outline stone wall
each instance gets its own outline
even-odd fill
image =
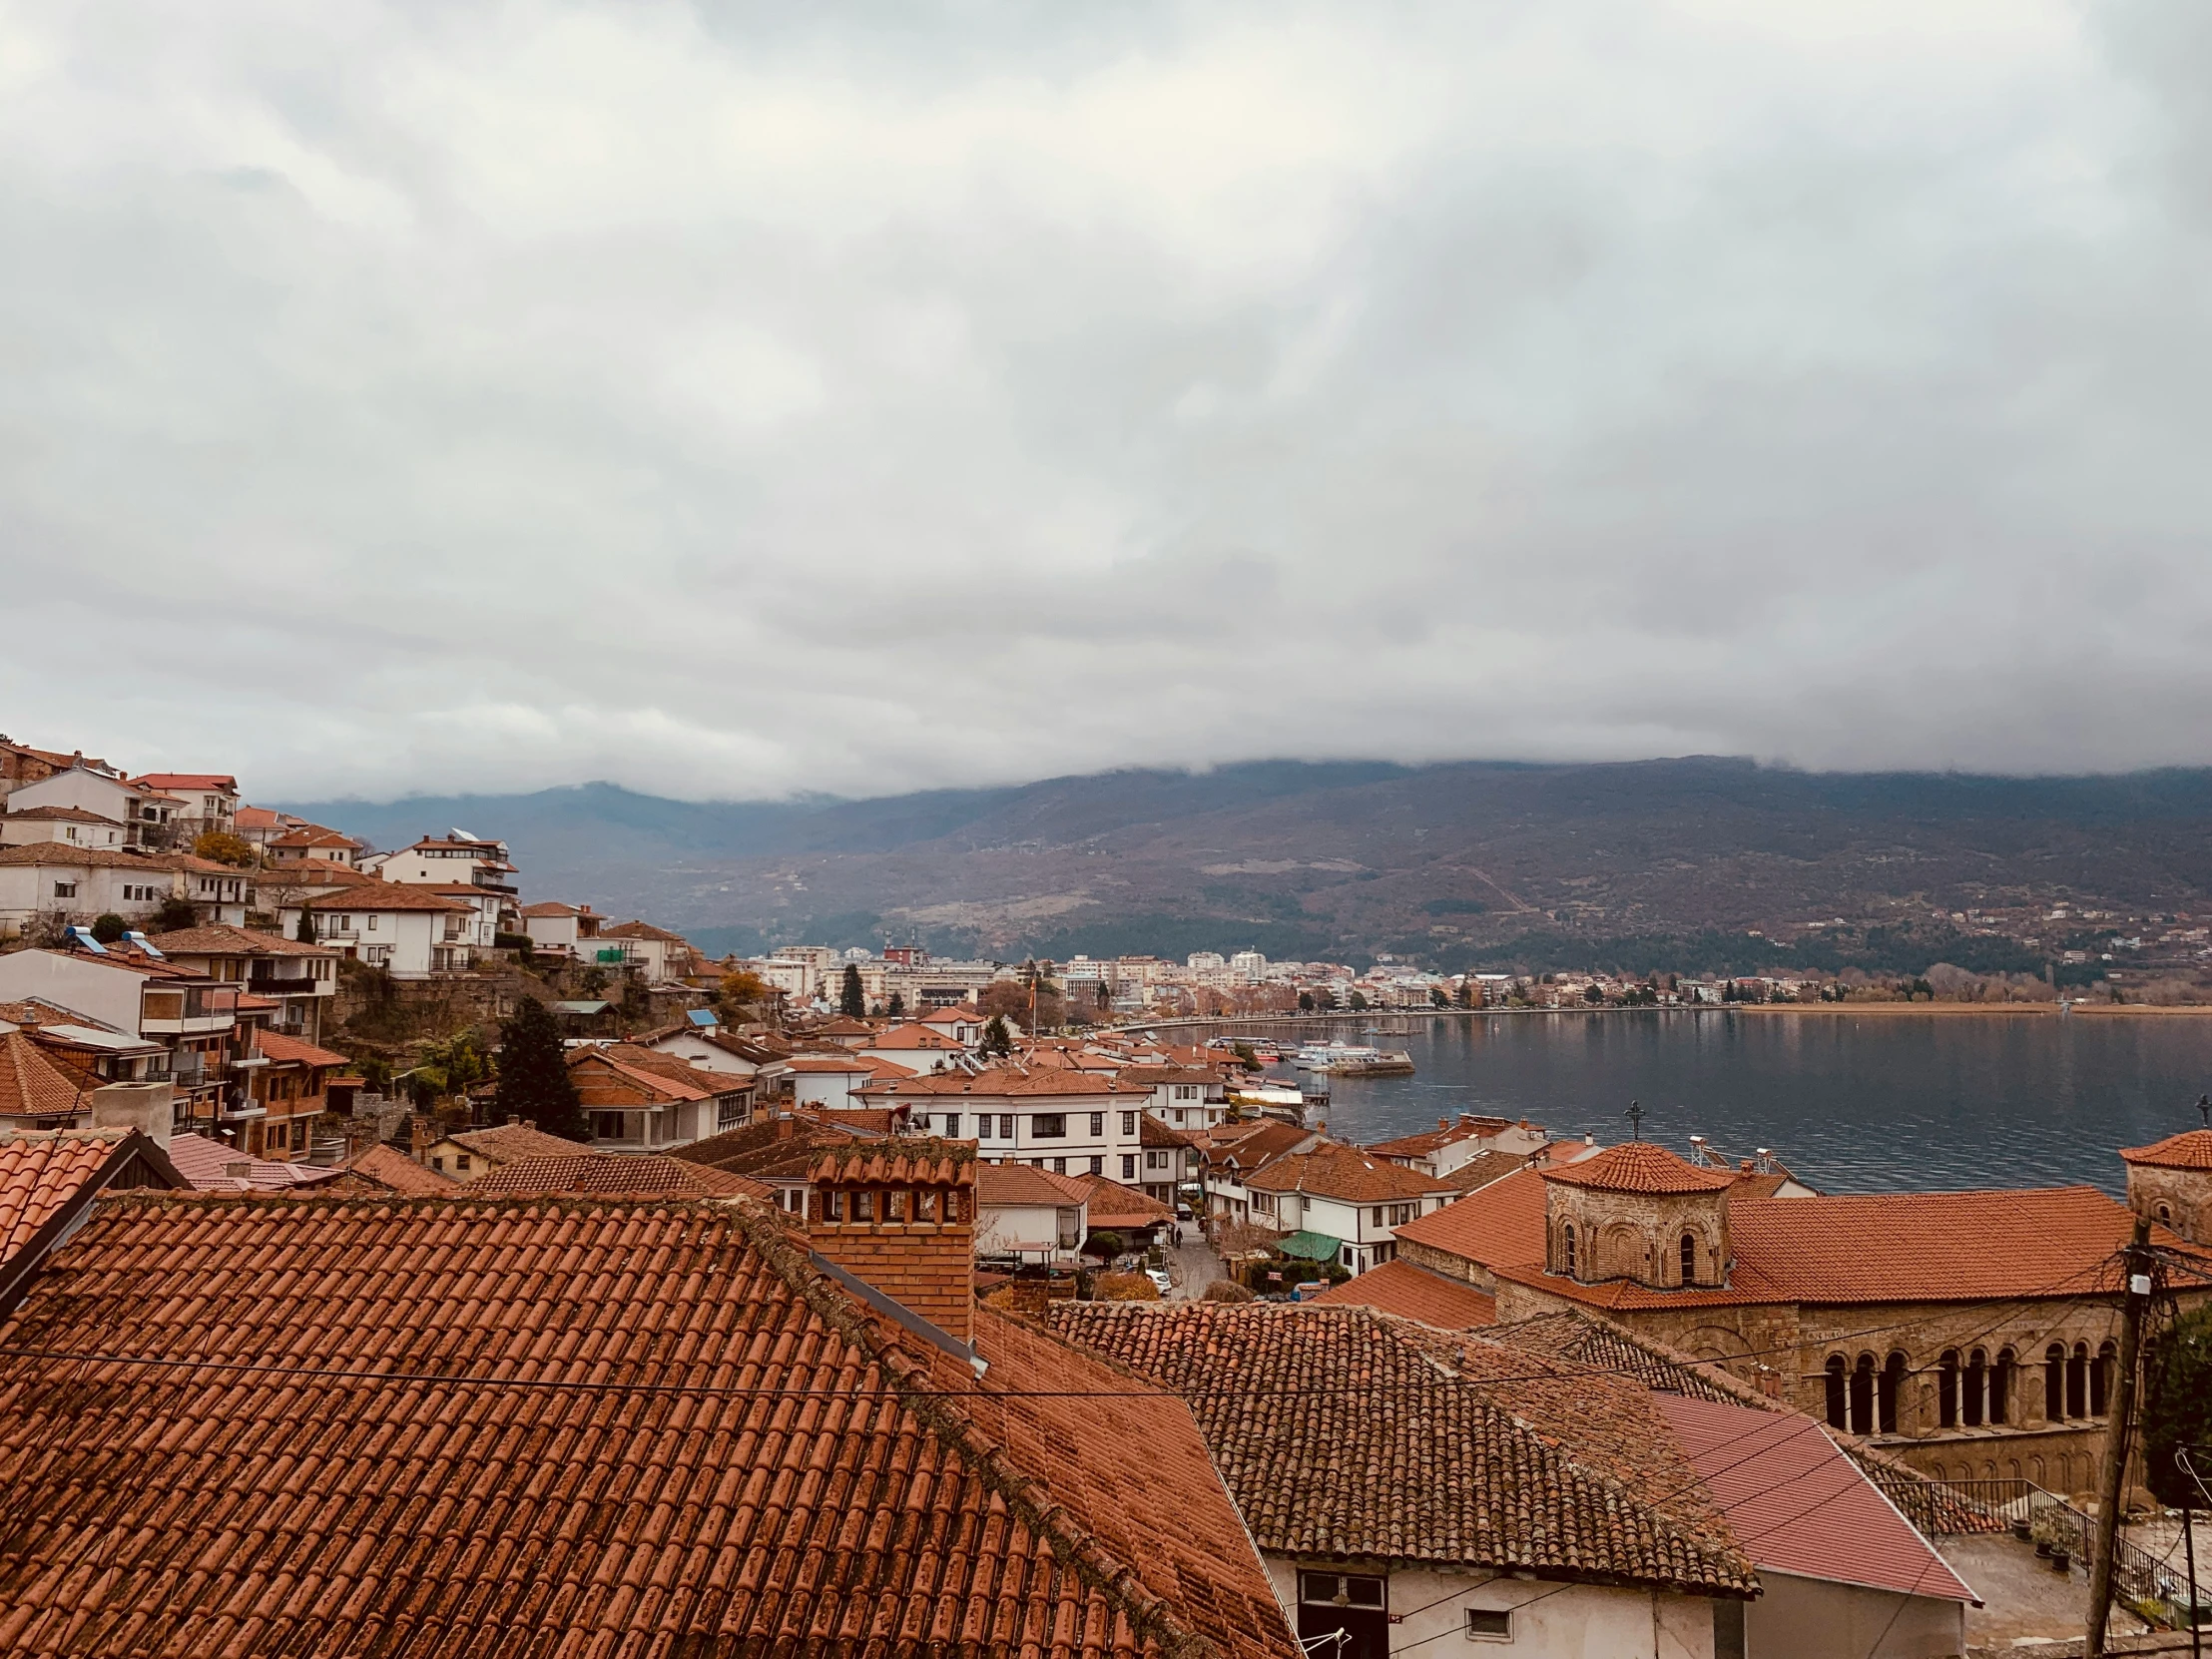
[[[2144,1165],[2130,1165],[2128,1172],[2128,1200],[2135,1213],[2164,1225],[2195,1244],[2212,1245],[2212,1172],[2161,1168]]]

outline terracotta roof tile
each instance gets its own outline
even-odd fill
[[[1622,1279],[1586,1285],[1546,1271],[1543,1179],[1560,1171],[1534,1166],[1487,1185],[1444,1208],[1394,1230],[1396,1237],[1478,1262],[1497,1275],[1596,1308],[1677,1308],[1797,1302],[1822,1305],[2069,1297],[2108,1291],[2115,1282],[2114,1253],[2129,1237],[2133,1216],[2124,1206],[2090,1187],[1764,1199],[1732,1191],[1727,1207],[1735,1264],[1726,1287],[1651,1290]],[[2160,1243],[2189,1250],[2178,1237],[2154,1228]]]
[[[2121,1158],[2131,1164],[2171,1169],[2212,1170],[2212,1129],[2201,1128],[2176,1134],[2146,1146],[2120,1150]]]
[[[106,1167],[127,1135],[121,1130],[61,1130],[45,1132],[0,1132],[0,1264],[12,1259],[53,1215]]]
[[[815,1268],[763,1206],[576,1200],[141,1200],[105,1201],[0,1331],[0,1345],[81,1354],[188,1358],[203,1364],[157,1371],[106,1358],[12,1361],[0,1373],[0,1482],[11,1494],[10,1572],[0,1576],[0,1631],[25,1659],[91,1652],[234,1656],[369,1653],[416,1659],[502,1654],[1017,1652],[1037,1659],[1294,1658],[1299,1653],[1185,1407],[1045,1333],[981,1310],[974,1325],[987,1376],[914,1340]],[[272,1444],[273,1421],[312,1427]]]
[[[1496,1299],[1462,1282],[1451,1280],[1403,1261],[1390,1261],[1353,1278],[1311,1299],[1315,1305],[1364,1306],[1441,1329],[1465,1329],[1494,1325],[1496,1317]]]
[[[1739,1595],[1754,1591],[1757,1578],[1664,1431],[1647,1390],[1630,1381],[1553,1367],[1525,1353],[1352,1307],[1067,1302],[1048,1307],[1049,1327],[1184,1394],[1253,1537],[1264,1551],[1436,1566],[1529,1569],[1594,1581]]]
[[[345,1067],[352,1063],[348,1056],[276,1031],[266,1029],[257,1032],[254,1040],[258,1051],[274,1062],[304,1065],[311,1067]]]
[[[770,1198],[776,1190],[769,1184],[708,1166],[664,1156],[585,1152],[554,1157],[531,1156],[505,1163],[466,1184],[466,1193],[504,1197],[537,1197],[557,1194],[602,1197],[661,1197],[673,1199]]]
[[[300,941],[280,935],[224,924],[212,924],[151,935],[148,942],[167,955],[219,955],[316,957],[334,958],[339,954],[334,948]]]
[[[75,806],[41,806],[19,809],[6,815],[9,819],[19,822],[60,822],[81,823],[119,829],[125,827],[120,822]]]
[[[1004,1208],[1021,1207],[1057,1207],[1087,1204],[1090,1194],[1071,1179],[1026,1164],[978,1162],[975,1168],[976,1201],[979,1206]]]
[[[305,899],[300,907],[320,911],[419,911],[464,912],[472,908],[469,904],[442,895],[424,886],[377,880],[345,887]]]
[[[255,1158],[196,1133],[174,1134],[167,1150],[170,1161],[194,1191],[223,1193],[283,1192],[335,1181],[345,1173],[342,1169]]]
[[[52,1057],[25,1031],[15,1030],[0,1034],[0,1117],[24,1117],[51,1116],[73,1112],[87,1104],[91,1087],[98,1086]]]
[[[1140,1229],[1174,1222],[1173,1210],[1140,1192],[1101,1175],[1061,1178],[1088,1189],[1088,1222],[1093,1229],[1114,1230]]]
[[[1245,1185],[1252,1190],[1282,1193],[1302,1192],[1358,1204],[1403,1202],[1446,1191],[1446,1184],[1436,1178],[1398,1164],[1373,1159],[1353,1147],[1325,1144],[1309,1152],[1285,1154],[1246,1178]]]
[[[1139,1145],[1145,1148],[1173,1148],[1194,1149],[1201,1144],[1190,1134],[1165,1124],[1147,1110],[1139,1117]]]
[[[961,1072],[922,1074],[885,1084],[887,1091],[902,1096],[975,1096],[998,1098],[1072,1097],[1135,1094],[1106,1077],[1063,1070],[1001,1065],[971,1075]]]
[[[1609,1147],[1594,1156],[1565,1165],[1544,1167],[1543,1179],[1605,1191],[1666,1195],[1680,1195],[1721,1190],[1734,1184],[1734,1173],[1693,1165],[1667,1149],[1651,1142],[1633,1141]]]
[[[346,1167],[348,1172],[400,1196],[419,1197],[451,1195],[459,1191],[459,1184],[450,1177],[422,1166],[394,1147],[379,1142],[352,1159]]]
[[[500,1163],[531,1156],[561,1156],[590,1151],[589,1146],[547,1133],[528,1123],[498,1125],[476,1130],[454,1131],[445,1137],[472,1153]]]

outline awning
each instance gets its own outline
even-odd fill
[[[1311,1231],[1300,1231],[1275,1242],[1274,1247],[1281,1255],[1300,1260],[1323,1262],[1337,1260],[1343,1248],[1343,1240]]]

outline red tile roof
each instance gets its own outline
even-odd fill
[[[2130,1164],[2171,1169],[2212,1170],[2212,1130],[2202,1128],[2176,1134],[2146,1146],[2121,1150],[2120,1157]]]
[[[143,774],[131,780],[134,785],[143,786],[166,792],[181,791],[236,791],[236,779],[228,775],[180,774]]]
[[[647,1197],[712,1199],[738,1196],[772,1198],[776,1190],[766,1183],[708,1166],[663,1156],[589,1152],[552,1157],[527,1157],[503,1164],[467,1183],[466,1193],[505,1197],[534,1197],[558,1194],[603,1197]]]
[[[962,1045],[951,1037],[921,1025],[901,1025],[874,1034],[867,1047],[888,1050],[932,1050],[944,1052],[962,1052]]]
[[[272,1061],[320,1068],[349,1066],[352,1062],[348,1056],[275,1031],[265,1029],[257,1033],[254,1040],[259,1051]]]
[[[451,1132],[445,1137],[473,1154],[501,1163],[524,1157],[559,1156],[591,1151],[588,1146],[543,1132],[530,1123],[498,1124],[484,1129]]]
[[[47,1132],[0,1132],[0,1263],[9,1262],[66,1203],[102,1173],[126,1136],[123,1130],[60,1130]]]
[[[0,1576],[0,1627],[13,1654],[384,1654],[409,1659],[485,1654],[1019,1653],[1039,1659],[1295,1659],[1299,1652],[1184,1405],[1034,1328],[979,1310],[975,1332],[987,1375],[913,1337],[812,1264],[763,1206],[653,1202],[333,1199],[153,1202],[104,1202],[0,1331],[0,1346],[85,1357],[11,1361],[0,1372],[0,1485],[10,1492],[10,1572]],[[160,1356],[190,1363],[157,1371],[109,1356]],[[320,1425],[272,1443],[272,1423]]]
[[[0,1034],[0,1117],[49,1117],[85,1108],[97,1083],[67,1067],[46,1053],[33,1037],[20,1029]]]
[[[641,920],[633,920],[602,927],[599,931],[600,938],[657,940],[664,943],[682,945],[687,943],[680,935]]]
[[[1089,1203],[1090,1193],[1075,1180],[1024,1164],[978,1162],[975,1167],[976,1202],[980,1206],[1004,1208],[1081,1206]]]
[[[1112,1230],[1143,1229],[1173,1222],[1175,1218],[1172,1210],[1141,1192],[1101,1175],[1063,1178],[1087,1189],[1088,1223],[1093,1229]]]
[[[1398,1164],[1373,1159],[1353,1147],[1325,1143],[1310,1152],[1286,1154],[1245,1178],[1244,1185],[1252,1190],[1282,1193],[1305,1193],[1355,1204],[1371,1204],[1416,1201],[1425,1195],[1445,1191],[1447,1185],[1436,1178]]]
[[[1495,1325],[1496,1299],[1462,1282],[1451,1280],[1403,1261],[1391,1261],[1357,1276],[1312,1299],[1315,1305],[1364,1306],[1441,1329],[1464,1329]]]
[[[19,809],[6,815],[9,819],[19,822],[60,822],[83,823],[119,829],[124,827],[120,822],[75,806],[42,806]]]
[[[1542,1173],[1545,1180],[1605,1191],[1660,1195],[1683,1195],[1721,1190],[1734,1184],[1734,1173],[1696,1166],[1656,1143],[1634,1141],[1607,1148],[1594,1156],[1561,1166],[1546,1166]]]
[[[305,942],[276,934],[218,922],[149,936],[149,942],[168,956],[207,955],[321,957],[335,959],[339,953],[333,948]]]
[[[573,916],[581,913],[577,907],[557,901],[541,901],[524,907],[519,912],[522,917],[532,919],[553,918]]]
[[[465,912],[473,908],[469,904],[440,895],[427,887],[379,880],[345,887],[305,899],[301,907],[318,911],[418,911]]]
[[[1549,1576],[1743,1596],[1756,1589],[1755,1573],[1669,1440],[1642,1384],[1550,1363],[1520,1351],[1347,1306],[1060,1302],[1049,1305],[1049,1327],[1184,1394],[1255,1540],[1267,1552],[1395,1563],[1543,1571]]]
[[[1190,1134],[1167,1125],[1147,1110],[1139,1117],[1139,1144],[1145,1148],[1172,1148],[1195,1149],[1201,1144]]]
[[[419,1197],[452,1195],[458,1191],[458,1184],[451,1177],[418,1164],[394,1147],[379,1142],[352,1159],[346,1167],[348,1172],[402,1196]]]
[[[1135,1094],[1106,1078],[1057,1069],[1035,1069],[1003,1064],[972,1075],[960,1072],[922,1074],[885,1082],[880,1089],[901,1096],[977,1096],[1001,1098],[1100,1096],[1116,1094]]]
[[[1979,1604],[1975,1594],[1816,1422],[1803,1415],[1671,1394],[1655,1396],[1677,1439],[1753,1562],[1763,1570],[1939,1599]]]
[[[1791,1303],[1834,1305],[2074,1297],[2107,1291],[2115,1284],[2114,1251],[2127,1240],[2134,1218],[2125,1207],[2090,1187],[1764,1199],[1731,1193],[1727,1207],[1735,1263],[1726,1286],[1655,1291],[1621,1279],[1588,1285],[1544,1271],[1546,1214],[1541,1181],[1556,1169],[1530,1168],[1496,1181],[1442,1209],[1394,1230],[1397,1238],[1456,1254],[1508,1279],[1591,1307],[1625,1309]],[[2160,1243],[2187,1250],[2178,1237],[2154,1228]]]
[[[1460,1120],[1440,1122],[1438,1128],[1369,1145],[1366,1150],[1377,1155],[1391,1158],[1424,1158],[1446,1147],[1471,1138],[1488,1138],[1513,1126],[1511,1120],[1499,1117],[1462,1114]]]
[[[196,1133],[174,1134],[167,1150],[170,1161],[189,1186],[199,1192],[236,1193],[288,1191],[334,1181],[345,1173],[342,1169],[260,1159]]]

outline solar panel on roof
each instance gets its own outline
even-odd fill
[[[711,1028],[719,1024],[719,1016],[712,1009],[694,1009],[688,1011],[688,1017],[691,1023],[696,1026]]]
[[[92,953],[104,955],[108,953],[106,946],[95,937],[89,927],[72,924],[67,929],[67,935],[74,944]]]
[[[125,937],[144,953],[155,959],[166,959],[163,952],[152,945],[144,932],[137,930],[127,930]]]

